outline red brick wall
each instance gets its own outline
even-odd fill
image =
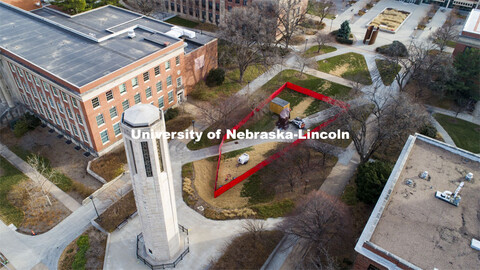
[[[195,84],[201,80],[205,78],[209,71],[218,67],[217,41],[218,40],[214,40],[206,45],[184,56],[186,63],[184,71],[185,76],[185,91],[187,95],[192,91]],[[204,54],[204,67],[200,69],[195,69],[195,59],[200,57]]]
[[[387,268],[382,266],[379,264],[360,254],[357,254],[357,255],[353,269],[356,270],[367,270],[370,265],[372,265],[377,268],[381,270],[387,270]]]

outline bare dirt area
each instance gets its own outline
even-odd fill
[[[339,66],[329,72],[329,74],[334,75],[340,77],[346,72],[350,69],[350,64],[345,64],[340,66]]]
[[[126,157],[124,145],[122,144],[114,149],[110,152],[98,158],[91,162],[90,169],[97,174],[103,178],[108,182],[114,179],[128,170],[127,160]]]
[[[303,118],[307,116],[305,113],[305,111],[315,99],[312,97],[306,97],[298,104],[294,107],[290,113],[291,119],[293,119],[297,117]]]
[[[194,162],[195,178],[194,185],[200,197],[212,206],[228,209],[237,208],[246,206],[249,198],[241,197],[240,194],[244,183],[242,182],[237,185],[218,197],[214,199],[213,194],[215,182],[216,164],[216,158],[211,158]],[[218,186],[224,185],[233,179],[233,177],[237,177],[252,168],[267,157],[268,157],[267,153],[277,148],[278,143],[267,143],[252,147],[254,148],[246,151],[250,157],[248,163],[237,167],[237,163],[238,157],[243,153],[238,153],[236,156],[227,158],[222,158],[222,162],[220,167],[218,179]]]
[[[64,205],[47,193],[45,194],[40,187],[34,184],[30,179],[19,183],[14,186],[7,196],[8,200],[16,207],[24,212],[24,218],[20,226],[17,227],[18,231],[27,234],[41,234],[51,229],[59,223],[71,213]]]
[[[58,267],[59,270],[82,269],[102,269],[104,260],[107,240],[107,235],[99,231],[93,227],[91,227],[79,237],[88,237],[88,248],[84,254],[80,254],[80,249],[77,243],[78,238],[73,241],[66,247],[61,256],[59,260]],[[80,261],[79,257],[84,257],[86,263],[82,264]],[[74,262],[76,267],[73,267]]]
[[[93,156],[85,157],[82,150],[78,151],[74,149],[75,145],[73,143],[69,144],[65,144],[66,138],[57,138],[58,133],[49,133],[47,128],[38,127],[34,130],[30,131],[20,138],[16,138],[11,130],[7,128],[2,129],[0,136],[1,142],[9,147],[20,146],[24,149],[43,156],[49,159],[52,167],[66,175],[73,180],[81,183],[87,187],[93,189],[97,189],[103,185],[87,173],[86,169],[88,162],[93,159]]]

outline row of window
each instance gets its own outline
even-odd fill
[[[67,131],[72,131],[75,136],[79,138],[88,143],[89,142],[88,137],[84,130],[80,130],[83,137],[80,137],[78,130],[75,124],[71,124],[69,125],[68,121],[61,117],[59,118],[57,114],[51,112],[47,105],[45,109],[39,104],[29,96],[25,97],[25,95],[21,95],[24,103],[28,105],[35,110],[43,115],[45,115],[63,129]],[[78,114],[77,115],[79,125],[83,125],[82,117]],[[69,117],[73,120],[73,116],[70,109],[67,108]],[[71,125],[71,129],[70,126]]]
[[[13,74],[16,74],[15,79],[16,84],[19,89],[23,89],[25,93],[22,96],[24,103],[43,115],[47,116],[51,120],[64,129],[68,131],[72,131],[75,136],[81,138],[76,126],[72,124],[70,129],[70,126],[64,118],[60,117],[55,114],[55,111],[51,112],[48,106],[64,115],[74,121],[77,119],[78,124],[83,126],[83,121],[81,115],[77,112],[75,117],[74,114],[70,108],[69,104],[69,100],[74,108],[78,108],[78,101],[74,98],[69,96],[59,89],[38,78],[34,75],[10,62],[8,62],[9,67]],[[51,93],[65,103],[65,105],[61,102],[55,102],[52,96],[46,96],[45,93]],[[21,81],[19,77],[25,79],[44,91],[38,91],[36,87],[31,87],[30,84]],[[88,143],[89,141],[85,131],[81,130],[83,136],[83,140]],[[28,93],[40,101],[40,104],[35,101],[30,96],[26,96],[26,93]],[[42,107],[41,102],[45,103],[45,108]]]
[[[99,108],[101,104],[100,105],[100,101],[99,97],[96,97],[91,100],[93,109]],[[157,93],[159,93],[164,90],[163,89],[163,83],[162,81],[158,81],[155,85],[155,89]],[[112,90],[110,90],[105,93],[107,102],[109,102],[114,99],[114,95]],[[147,87],[145,91],[146,100],[152,97],[152,91],[151,87]],[[121,96],[122,95],[127,92],[126,91],[126,87],[125,83],[124,83],[119,86],[119,90]],[[166,82],[167,88],[173,85],[172,78],[171,74],[166,78]],[[177,87],[181,87],[183,83],[182,78],[181,76],[176,79]],[[135,103],[136,104],[140,102],[140,94],[138,93],[134,95]],[[138,84],[137,78],[135,77],[132,81],[132,85],[133,85],[137,86]],[[133,83],[135,82],[136,84]]]

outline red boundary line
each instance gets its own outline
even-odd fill
[[[341,114],[345,113],[349,106],[345,102],[339,101],[327,96],[288,82],[283,85],[263,101],[235,126],[231,130],[237,130],[242,126],[253,116],[263,108],[267,104],[278,95],[286,88],[290,89],[295,91],[312,97],[316,99],[321,100],[335,106],[342,108],[343,110],[332,117],[331,117],[312,130],[308,133],[317,132],[327,126],[338,118]],[[226,135],[225,133],[219,146],[217,167],[216,172],[215,182],[214,199],[234,186],[269,164],[273,161],[280,157],[295,146],[305,140],[301,138],[298,139],[281,150],[275,153],[255,166],[233,180],[217,189],[218,176],[221,160],[222,148],[223,144],[226,139]]]

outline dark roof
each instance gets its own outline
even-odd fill
[[[127,10],[112,6],[106,6],[73,16],[67,15],[47,7],[28,12],[0,2],[0,47],[13,53],[23,58],[37,66],[74,85],[80,87],[102,77],[170,45],[181,41],[181,39],[164,34],[171,29],[172,25]],[[206,34],[192,39],[200,46],[214,39]],[[132,39],[128,38],[127,31],[135,27],[136,37]]]

